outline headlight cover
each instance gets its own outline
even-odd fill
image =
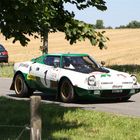
[[[90,76],[88,79],[88,85],[96,86],[94,85],[96,85],[96,81],[95,76]]]
[[[132,79],[133,79],[133,83],[136,84],[137,84],[137,77],[135,75],[131,75]]]

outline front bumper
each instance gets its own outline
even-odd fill
[[[0,56],[0,62],[8,62],[8,56],[7,55],[5,56]]]
[[[95,90],[88,90],[77,87],[75,87],[75,91],[78,96],[78,97],[92,99],[92,98],[97,99],[121,99],[123,98],[130,97],[135,94],[140,92],[140,88],[130,89],[119,89],[103,90],[99,90],[101,89]]]

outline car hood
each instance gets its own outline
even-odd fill
[[[104,69],[106,69],[110,72],[107,73],[103,72],[94,72],[90,73],[90,76],[94,76],[96,79],[97,83],[98,83],[103,86],[103,85],[106,86],[104,85],[109,85],[109,84],[114,86],[115,89],[115,85],[117,89],[117,86],[121,86],[125,84],[126,85],[133,85],[133,80],[130,74],[123,72],[118,71],[107,68]]]

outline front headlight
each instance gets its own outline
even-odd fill
[[[131,75],[132,79],[133,79],[133,83],[136,84],[137,84],[137,77],[135,75]]]
[[[94,85],[95,87],[96,83],[95,78],[94,76],[90,76],[88,79],[88,84],[93,86]]]

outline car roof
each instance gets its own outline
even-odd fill
[[[53,53],[51,54],[44,54],[47,56],[88,56],[88,54],[84,54],[72,53]]]
[[[46,54],[42,55],[39,57],[31,59],[32,63],[33,62],[35,61],[36,62],[41,62],[42,64],[43,59],[48,56],[56,57],[54,56],[59,57],[64,57],[62,56],[71,57],[77,57],[90,56],[88,54],[84,54],[70,53],[52,53],[50,54]]]

